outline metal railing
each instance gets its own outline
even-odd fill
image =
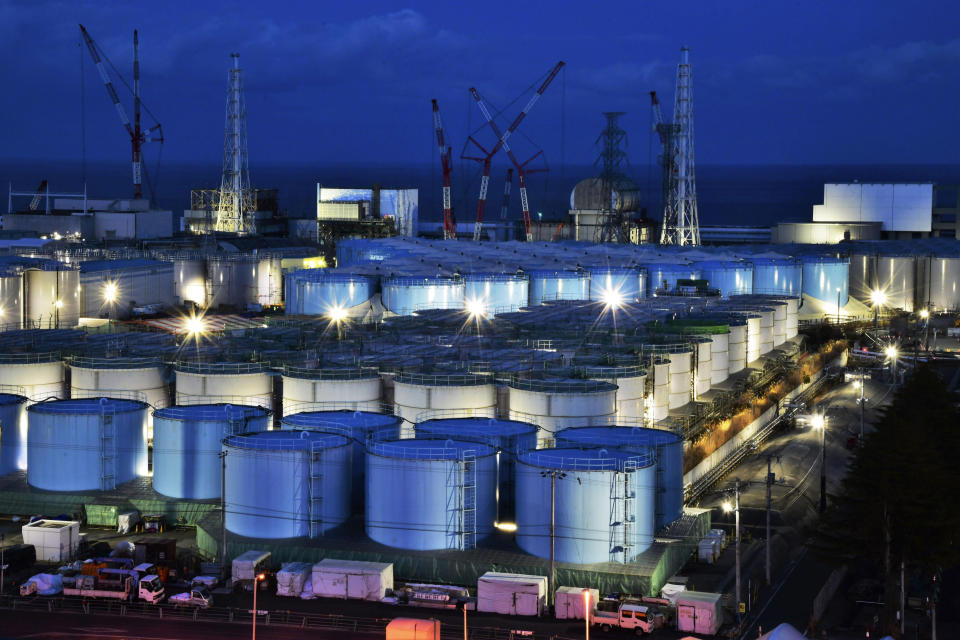
[[[493,384],[493,378],[489,375],[469,373],[432,374],[411,372],[400,372],[395,376],[394,383],[401,383],[428,386],[472,386]]]
[[[185,373],[219,375],[247,374],[264,372],[266,368],[264,364],[260,362],[232,362],[210,363],[200,363],[180,360],[175,363],[175,367],[176,371]]]
[[[330,380],[346,380],[375,379],[379,377],[378,371],[374,368],[370,367],[350,368],[319,368],[315,369],[309,368],[296,367],[285,365],[282,370],[284,376],[301,379]]]
[[[586,393],[616,391],[616,385],[603,381],[584,379],[566,379],[550,380],[526,378],[517,378],[510,381],[509,386],[513,389],[536,392],[559,393]]]

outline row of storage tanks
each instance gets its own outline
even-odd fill
[[[400,315],[409,315],[425,309],[471,309],[478,303],[487,315],[509,312],[558,300],[585,300],[623,303],[654,297],[658,292],[675,291],[680,279],[705,280],[724,297],[757,293],[799,297],[802,291],[819,299],[836,301],[836,286],[842,286],[845,301],[849,262],[818,257],[810,262],[788,259],[758,259],[750,262],[708,261],[689,264],[652,263],[634,266],[594,266],[571,269],[526,269],[514,272],[467,272],[450,275],[419,273],[380,275],[358,269],[316,269],[289,273],[286,282],[286,313],[294,315],[323,315],[336,308],[349,309],[365,304],[379,294],[382,305],[387,311]]]
[[[446,418],[421,420],[413,427],[415,438],[400,439],[402,417],[361,411],[307,412],[284,416],[281,430],[269,430],[270,412],[262,407],[222,405],[176,406],[154,410],[153,486],[161,495],[184,499],[225,499],[227,530],[244,537],[276,539],[319,536],[345,523],[352,513],[363,512],[367,535],[375,541],[398,549],[469,549],[479,545],[501,522],[515,522],[518,546],[534,556],[549,557],[551,491],[555,497],[556,555],[561,562],[586,563],[632,560],[651,545],[656,531],[682,515],[682,440],[670,431],[634,427],[606,426],[557,429],[552,448],[538,448],[538,426],[529,423],[491,418]],[[22,396],[1,394],[0,419],[5,424],[27,423],[27,480],[32,487],[52,491],[107,490],[146,473],[148,404],[117,398],[71,399],[29,404]],[[2,464],[13,455],[4,442]]]

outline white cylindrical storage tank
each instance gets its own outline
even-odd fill
[[[527,305],[529,300],[529,282],[527,274],[479,273],[468,273],[463,275],[464,287],[465,310],[469,312],[478,309],[483,309],[484,315],[514,312]]]
[[[395,375],[393,389],[394,413],[406,421],[400,437],[413,437],[411,425],[434,417],[448,417],[454,414],[458,417],[478,417],[491,418],[496,416],[497,396],[496,387],[491,376],[476,374],[425,374],[404,372]]]
[[[375,276],[349,273],[333,269],[308,269],[293,272],[286,275],[285,284],[285,314],[290,315],[326,315],[337,309],[348,310],[363,304],[370,300],[376,292],[378,278]]]
[[[254,539],[281,539],[301,537],[316,537],[343,524],[350,515],[351,473],[351,450],[348,439],[342,435],[319,432],[279,430],[233,435],[224,439],[226,529],[232,533]]]
[[[758,344],[758,357],[766,354],[773,350],[774,344],[774,309],[765,307],[760,307],[750,310],[759,317]],[[748,321],[748,332],[750,325]]]
[[[656,478],[655,457],[650,451],[643,453],[613,449],[542,449],[521,454],[517,463],[517,521],[516,542],[525,551],[540,558],[549,558],[553,540],[555,561],[577,564],[612,562],[630,562],[652,545],[655,529]],[[551,517],[551,492],[554,496],[554,511]]]
[[[619,304],[633,302],[646,296],[646,280],[644,272],[635,267],[603,266],[591,266],[587,268],[590,273],[590,301],[603,302],[615,301]]]
[[[928,277],[928,293],[927,297],[931,307],[936,310],[955,310],[960,309],[960,257],[943,255],[930,257],[930,271]]]
[[[170,405],[169,387],[166,381],[166,368],[158,358],[85,358],[81,357],[70,360],[70,398],[117,397],[139,400],[146,403],[157,409]],[[152,438],[153,419],[151,414],[148,418],[148,440]]]
[[[63,328],[76,326],[80,315],[80,278],[79,271],[52,261],[41,269],[29,269],[23,272],[24,320],[24,325],[29,328]]]
[[[888,309],[902,309],[911,313],[915,309],[917,258],[911,255],[879,255],[877,259],[876,271],[877,275],[877,289],[883,293],[885,297],[884,307]],[[869,297],[865,302],[870,304]]]
[[[250,406],[272,407],[273,395],[273,379],[260,363],[199,363],[181,362],[175,366],[176,392],[176,404],[181,405],[229,403]]]
[[[17,267],[0,268],[0,326],[5,330],[13,330],[23,328],[23,272]]]
[[[206,273],[206,260],[199,255],[195,256],[177,255],[172,258],[174,266],[174,292],[180,304],[192,302],[201,308],[207,308]]]
[[[257,303],[257,267],[258,259],[255,255],[236,254],[234,255],[213,255],[207,257],[207,297],[211,308],[226,306],[241,309],[245,309],[248,304]]]
[[[877,255],[870,253],[858,253],[851,254],[849,267],[850,273],[850,295],[866,304],[871,304],[871,294],[877,284]]]
[[[614,427],[585,427],[566,430],[557,437],[559,447],[593,448],[613,448],[645,454],[652,448],[656,455],[656,506],[655,527],[658,531],[683,515],[683,438],[678,434],[666,430],[616,426]]]
[[[284,282],[282,270],[282,259],[278,256],[261,256],[257,264],[256,283],[257,302],[263,306],[271,306],[280,305],[284,300]]]
[[[711,347],[712,368],[711,381],[711,386],[715,386],[726,380],[729,375],[729,342],[730,334],[729,327],[724,326],[724,331],[710,334],[712,340]]]
[[[519,379],[509,382],[509,419],[530,422],[542,428],[538,433],[538,446],[547,446],[556,432],[569,427],[614,423],[616,414],[616,385],[606,382],[591,380],[558,379],[554,380],[528,379]]]
[[[692,350],[686,349],[671,349],[669,354],[670,362],[669,372],[670,381],[669,409],[678,408],[690,402],[693,383],[692,360]]]
[[[391,276],[382,279],[382,303],[387,310],[400,315],[411,315],[417,311],[428,309],[463,309],[465,297],[465,287],[462,279],[443,276]]]
[[[606,381],[617,386],[616,399],[616,414],[615,419],[627,423],[635,423],[643,420],[645,415],[645,391],[647,375],[645,370],[638,366],[588,366],[581,371],[582,377],[590,379]]]
[[[0,476],[4,476],[15,471],[27,469],[27,419],[25,409],[29,400],[24,396],[14,394],[0,393]]]
[[[786,304],[786,313],[785,336],[788,341],[798,335],[798,322],[799,298],[788,298],[785,300]]]
[[[773,323],[773,337],[774,347],[778,347],[787,340],[787,310],[788,306],[785,300],[770,301],[774,312]]]
[[[34,404],[28,407],[27,467],[29,484],[39,489],[61,491],[111,490],[117,486],[147,473],[147,449],[146,436],[148,405],[137,401],[108,398],[90,398],[86,399],[58,400]]]
[[[529,277],[529,306],[534,307],[550,301],[563,300],[589,300],[590,274],[581,270],[530,269],[527,273]]]
[[[648,297],[652,297],[658,293],[668,293],[676,290],[679,280],[695,280],[700,279],[701,275],[700,271],[691,265],[687,264],[663,263],[651,263],[643,264],[648,274],[647,280],[648,284]]]
[[[366,533],[374,541],[396,548],[416,550],[471,549],[492,532],[496,511],[496,460],[494,448],[483,443],[448,440],[408,439],[404,440],[371,442],[368,447],[366,471]]]
[[[52,399],[62,399],[67,397],[67,391],[65,387],[65,367],[59,353],[20,353],[0,354],[0,387],[13,390],[27,397],[34,402]]]
[[[696,365],[695,386],[693,394],[694,400],[711,389],[713,372],[712,353],[712,340],[708,337],[700,337],[694,341],[694,351],[696,358]]]
[[[377,412],[380,408],[381,396],[381,382],[378,370],[371,368],[331,369],[305,369],[286,367],[282,376],[283,404],[283,415],[315,410],[348,410]]]
[[[271,413],[267,409],[238,405],[218,404],[214,405],[193,405],[162,408],[153,412],[154,435],[153,446],[153,487],[157,492],[169,497],[183,499],[220,499],[222,468],[220,458],[222,440],[230,435],[268,430]]]
[[[747,364],[747,351],[748,329],[746,319],[740,318],[730,319],[729,326],[730,331],[728,343],[729,363],[728,375],[731,375],[745,368]]]
[[[650,408],[648,416],[652,423],[655,423],[666,418],[669,412],[670,386],[670,359],[662,356],[654,360],[651,366],[653,374],[652,400],[647,403]]]
[[[849,294],[849,260],[845,258],[835,258],[815,255],[803,257],[803,276],[802,289],[804,294],[823,302],[833,305],[835,310],[838,300],[841,307],[847,305]]]
[[[754,269],[753,278],[753,292],[757,294],[774,295],[800,296],[802,289],[802,266],[799,260],[791,258],[756,258],[751,260]]]
[[[747,262],[725,261],[704,261],[695,263],[694,266],[700,270],[703,279],[707,279],[709,288],[719,290],[721,297],[727,298],[732,295],[752,294],[753,290],[753,265]]]

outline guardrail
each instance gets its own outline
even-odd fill
[[[7,596],[0,598],[0,610],[41,612],[83,615],[105,615],[165,620],[227,623],[251,625],[253,615],[251,609],[219,608],[202,609],[174,605],[167,603],[155,605],[140,602],[54,597],[41,597],[23,598]],[[385,628],[392,618],[364,617],[282,610],[265,611],[258,618],[258,625],[304,629],[331,630],[346,633],[385,633]],[[470,640],[511,640],[519,636],[515,630],[505,628],[468,626]],[[442,639],[457,640],[463,638],[462,627],[443,625]],[[415,615],[407,608],[398,608],[397,617]],[[528,638],[546,637],[544,633],[522,636]],[[561,636],[551,634],[549,637],[560,640]]]

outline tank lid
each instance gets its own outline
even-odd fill
[[[379,379],[379,375],[376,369],[371,367],[349,368],[325,368],[319,369],[284,366],[283,375],[287,377],[301,379],[330,380],[349,380],[372,379]]]
[[[641,366],[625,365],[615,366],[593,365],[589,365],[578,368],[580,372],[584,377],[595,378],[616,379],[620,378],[641,377],[646,375],[646,371]]]
[[[266,450],[272,451],[281,450],[290,450],[294,451],[309,450],[314,448],[327,449],[341,447],[351,442],[346,436],[316,431],[292,430],[282,430],[278,431],[264,431],[232,435],[224,439],[223,446],[241,449]]]
[[[395,383],[401,383],[425,386],[475,386],[493,384],[493,379],[490,375],[463,373],[430,374],[411,372],[402,372],[395,376]]]
[[[481,443],[448,439],[414,439],[376,441],[369,444],[367,450],[369,454],[385,457],[419,460],[461,460],[467,455],[477,457],[493,455],[495,451],[491,446]]]
[[[28,402],[30,400],[26,397],[21,395],[16,394],[4,393],[0,393],[0,406],[4,406],[16,404],[20,404]]]
[[[509,382],[509,387],[514,389],[538,392],[567,393],[591,393],[616,391],[617,386],[611,383],[597,380],[577,379],[557,379],[553,380],[541,379],[516,379]]]
[[[231,362],[209,363],[202,363],[186,361],[181,361],[176,363],[175,368],[178,372],[198,374],[221,375],[234,375],[260,373],[264,371],[265,367],[264,363],[246,362]]]
[[[631,451],[611,447],[590,449],[570,448],[540,449],[519,454],[518,462],[533,466],[566,471],[623,471],[651,466],[655,459],[652,451],[645,452]]]
[[[426,420],[416,424],[415,428],[418,435],[422,432],[431,436],[461,436],[468,437],[483,436],[496,436],[505,437],[520,435],[535,434],[538,429],[537,425],[527,422],[494,418],[467,417],[459,418],[438,418]]]
[[[339,410],[331,411],[311,411],[292,414],[285,416],[281,422],[284,428],[318,430],[344,428],[354,429],[359,428],[375,428],[390,427],[401,424],[402,418],[394,415],[365,411]]]
[[[221,403],[213,404],[178,405],[155,410],[153,416],[157,418],[175,420],[224,420],[231,421],[248,418],[266,417],[272,415],[272,410],[259,406],[251,406]]]
[[[556,441],[562,441],[567,447],[576,443],[593,447],[600,446],[644,445],[655,446],[682,442],[681,436],[671,431],[633,426],[590,426],[566,428],[556,433]]]
[[[98,397],[90,398],[58,400],[52,400],[31,405],[27,410],[31,412],[47,414],[79,414],[86,415],[99,414],[104,412],[115,413],[124,413],[148,409],[149,405],[140,401],[116,398]]]
[[[79,357],[70,358],[69,363],[72,368],[107,369],[124,369],[157,368],[163,365],[160,358],[156,357],[133,357],[99,358],[77,356]]]

